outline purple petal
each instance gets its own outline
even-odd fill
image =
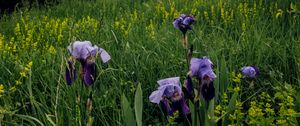
[[[154,103],[159,104],[162,98],[163,94],[164,93],[159,90],[155,90],[157,91],[152,92],[150,96],[149,97],[150,102]]]
[[[173,23],[174,28],[179,28],[182,21],[182,19],[180,18],[178,18],[174,20]]]
[[[167,116],[168,116],[172,114],[172,110],[168,101],[169,100],[164,99],[162,101],[161,99],[160,106],[161,106],[163,111],[166,117]]]
[[[190,112],[190,110],[185,101],[184,98],[180,99],[179,101],[173,102],[171,107],[172,109],[172,111],[176,111],[177,110],[181,113],[185,115],[189,114]]]
[[[181,87],[179,85],[173,84],[167,84],[169,85],[164,85],[159,87],[158,90],[163,93],[163,96],[170,98],[174,98],[172,97],[176,98],[174,97],[178,98],[178,96],[181,97],[182,91]]]
[[[96,74],[96,66],[95,62],[91,61],[87,61],[84,67],[85,71],[84,69],[84,81],[87,86],[89,86],[93,84],[95,80]]]
[[[66,68],[66,74],[65,78],[67,82],[68,85],[70,85],[75,81],[76,77],[76,70],[75,69],[72,61],[68,61],[68,66]]]
[[[200,59],[201,58],[193,58],[191,59],[190,68],[192,75],[193,76],[198,77],[200,79],[204,79],[204,77],[209,77],[209,78],[212,82],[216,77],[215,73],[214,73],[212,68],[213,66],[212,62],[205,56],[204,57]]]
[[[256,76],[257,74],[258,76],[259,71],[258,73],[258,69],[251,66],[246,66],[241,69],[241,73],[243,74],[245,78],[255,78]]]
[[[167,97],[173,97],[175,93],[178,93],[180,96],[182,93],[182,91],[180,81],[180,77],[170,77],[172,78],[168,78],[157,81],[157,83],[161,86],[157,89],[159,90],[164,93],[162,94]]]
[[[180,77],[172,77],[170,78],[162,79],[156,82],[160,85],[158,86],[160,86],[172,84],[176,85],[180,85]]]
[[[206,101],[209,101],[214,98],[215,94],[215,89],[212,81],[209,83],[207,83],[201,84],[200,90],[201,88],[201,94]]]
[[[190,112],[190,110],[184,99],[182,98],[180,101],[181,111],[184,115],[188,115]]]
[[[195,19],[191,16],[187,16],[183,19],[182,24],[190,26],[188,25],[190,25],[195,22]]]
[[[108,62],[111,58],[110,56],[104,49],[100,48],[99,49],[100,56],[103,62],[104,63]]]

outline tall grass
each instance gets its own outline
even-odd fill
[[[229,93],[229,100],[227,112],[232,114],[236,100],[244,101],[257,98],[262,91],[267,92],[273,96],[278,92],[277,87],[285,88],[287,84],[292,85],[292,89],[299,90],[300,78],[300,40],[299,29],[300,25],[299,2],[291,0],[285,1],[249,1],[241,0],[237,1],[187,0],[164,1],[104,0],[77,1],[73,0],[62,0],[59,4],[41,9],[34,9],[18,8],[12,15],[4,15],[0,21],[0,39],[2,35],[4,40],[0,40],[0,83],[4,85],[5,90],[0,99],[0,124],[42,125],[76,125],[76,103],[77,91],[81,96],[81,101],[79,105],[81,114],[80,121],[84,126],[88,118],[85,105],[90,91],[93,95],[93,109],[94,125],[124,125],[131,119],[138,121],[142,118],[143,125],[154,124],[162,124],[163,120],[167,123],[158,106],[149,102],[148,97],[156,87],[156,81],[163,78],[174,76],[185,77],[187,65],[185,58],[185,51],[181,44],[181,33],[172,27],[172,21],[182,13],[193,14],[197,20],[192,32],[188,34],[189,42],[194,45],[196,58],[202,56],[204,51],[215,64],[215,71],[218,77],[215,83],[216,90],[215,105],[223,103],[223,94],[229,92],[237,86],[231,79],[231,73],[238,70],[245,65],[257,65],[261,71],[261,75],[255,83],[254,88],[249,88],[248,83],[243,83],[241,93]],[[108,51],[112,58],[108,64],[104,64],[99,61],[97,67],[99,72],[96,82],[90,87],[84,86],[79,77],[73,86],[67,86],[64,77],[66,62],[69,54],[66,48],[74,40],[88,40]],[[20,74],[30,61],[34,62],[23,78]],[[299,93],[292,93],[292,97],[296,99],[296,111],[299,112]],[[142,102],[136,101],[137,97],[136,92],[140,92],[137,84],[141,84],[142,96]],[[142,103],[142,115],[133,112],[139,111]],[[15,30],[18,23],[20,27],[20,31]],[[210,114],[214,112],[215,106],[212,106]],[[125,117],[132,111],[131,118]],[[21,84],[16,84],[16,80],[20,80]],[[222,120],[231,120],[224,116]],[[14,86],[16,90],[8,90]],[[293,6],[297,6],[296,10]]]

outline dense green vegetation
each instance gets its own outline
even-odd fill
[[[173,27],[172,21],[183,13],[193,15],[196,19],[192,30],[187,33],[189,44],[194,45],[194,57],[208,56],[214,64],[214,70],[217,76],[214,82],[216,96],[210,103],[206,111],[202,100],[200,104],[201,116],[194,116],[193,104],[189,103],[193,120],[190,124],[213,125],[217,123],[225,125],[298,125],[300,121],[299,115],[300,105],[300,74],[300,2],[295,0],[284,0],[270,1],[258,0],[254,1],[238,0],[165,0],[146,1],[124,0],[63,0],[57,5],[41,8],[19,8],[10,15],[1,15],[0,24],[0,124],[39,125],[85,125],[92,116],[94,125],[133,125],[142,120],[142,125],[167,125],[175,123],[176,114],[166,119],[158,105],[150,102],[148,97],[158,86],[156,81],[165,78],[179,76],[183,85],[187,73],[186,50],[182,45],[182,33]],[[87,40],[104,49],[111,55],[112,59],[106,64],[97,59],[98,73],[94,85],[86,87],[78,76],[73,86],[67,85],[65,79],[66,63],[70,55],[66,47],[75,40],[82,41]],[[239,72],[242,66],[256,65],[260,70],[258,78],[251,80],[243,80]],[[93,108],[91,112],[87,111],[86,102],[91,91],[92,93]],[[142,108],[142,116],[135,116],[140,114]],[[78,93],[80,97],[78,102]]]

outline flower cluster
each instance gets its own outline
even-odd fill
[[[66,80],[68,85],[70,85],[75,81],[76,77],[76,73],[75,64],[76,60],[80,62],[81,66],[80,67],[80,74],[81,78],[85,83],[88,86],[92,85],[94,83],[96,75],[96,70],[95,57],[99,54],[101,58],[104,63],[105,63],[111,59],[110,55],[103,49],[96,46],[97,45],[92,46],[92,43],[89,41],[82,41],[84,42],[78,41],[74,41],[76,42],[71,43],[68,47],[69,52],[71,53],[71,57],[69,59],[67,63],[66,74]]]
[[[158,89],[152,93],[149,97],[150,101],[153,103],[160,104],[166,116],[173,115],[174,112],[177,111],[186,116],[187,115],[191,112],[190,111],[183,96],[184,95],[181,88],[180,79],[179,77],[171,77],[173,78],[168,78],[157,81],[157,82],[159,85]]]

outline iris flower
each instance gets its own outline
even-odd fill
[[[257,67],[255,66],[244,66],[243,68],[242,66],[241,73],[243,74],[244,78],[254,78],[258,76],[260,72],[259,71]]]
[[[85,83],[88,87],[94,83],[96,75],[96,69],[95,58],[99,55],[101,59],[104,63],[108,62],[111,58],[109,54],[103,49],[96,46],[97,45],[92,46],[92,43],[89,41],[75,41],[68,46],[68,49],[71,55],[67,63],[66,74],[66,80],[68,85],[70,85],[75,81],[76,77],[76,73],[75,64],[76,60],[80,62],[80,74],[81,78]]]
[[[192,26],[191,26],[195,21],[194,17],[189,15],[183,14],[181,14],[181,16],[175,19],[174,18],[173,25],[175,28],[179,28],[182,32],[184,35],[187,31],[188,30],[192,30]]]
[[[190,113],[190,111],[183,97],[183,95],[180,82],[180,78],[178,77],[171,77],[173,78],[168,78],[157,81],[157,82],[159,85],[158,89],[152,93],[149,97],[150,101],[153,103],[159,104],[161,105],[163,110],[166,115],[171,115],[177,110],[184,115],[186,115]]]
[[[187,90],[190,94],[192,90],[189,88],[192,87],[192,82],[191,77],[196,77],[199,81],[200,91],[204,99],[207,101],[211,100],[215,95],[215,89],[213,83],[213,82],[216,78],[216,76],[213,70],[213,64],[208,57],[205,56],[201,58],[192,58],[190,64],[190,70],[189,75],[187,78]]]

